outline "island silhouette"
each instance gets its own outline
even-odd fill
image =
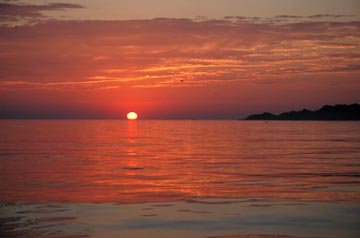
[[[334,106],[326,105],[319,109],[320,110],[313,111],[306,109],[299,111],[293,111],[281,113],[280,115],[275,115],[268,112],[265,112],[261,114],[256,114],[248,116],[243,120],[328,120],[332,121],[353,120],[360,120],[360,104],[355,103],[350,105],[339,104]]]

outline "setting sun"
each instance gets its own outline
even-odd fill
[[[138,117],[137,113],[133,112],[129,112],[128,114],[127,112],[127,119],[130,120],[136,120]]]

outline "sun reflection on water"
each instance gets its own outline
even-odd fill
[[[54,201],[131,203],[140,202],[174,201],[205,197],[210,198],[262,198],[278,200],[357,202],[359,197],[357,186],[360,181],[358,162],[359,154],[355,141],[359,140],[359,134],[351,124],[337,124],[336,128],[329,124],[311,123],[298,125],[283,123],[273,125],[250,122],[158,121],[95,121],[48,121],[36,122],[25,122],[26,127],[8,127],[3,148],[7,148],[6,157],[1,162],[0,186],[1,184],[0,198],[6,201]],[[346,185],[347,189],[340,189]]]

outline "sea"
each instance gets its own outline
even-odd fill
[[[0,237],[55,238],[239,238],[360,238],[360,122],[298,121],[187,120],[0,120]]]

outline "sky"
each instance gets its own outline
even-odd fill
[[[227,0],[151,0],[118,0],[96,1],[92,0],[56,1],[20,1],[9,0],[0,2],[0,118],[104,118],[123,119],[128,111],[136,111],[141,119],[234,119],[243,118],[251,114],[265,112],[278,113],[306,108],[314,110],[326,105],[360,103],[360,2],[356,0]]]

